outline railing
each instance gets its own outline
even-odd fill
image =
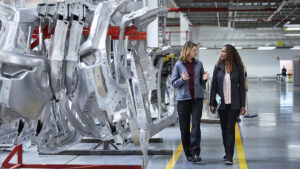
[[[180,35],[183,34],[187,34],[185,35],[186,37],[185,41],[190,41],[190,36],[191,32],[189,31],[166,31],[167,44],[170,45],[180,45],[180,41],[181,39]]]
[[[281,74],[277,74],[276,77],[277,82],[289,82],[287,83],[293,82],[293,75],[291,74],[286,74],[286,76],[284,76]]]

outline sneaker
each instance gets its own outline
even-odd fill
[[[223,161],[226,161],[227,156],[226,155],[223,157]]]
[[[192,162],[194,158],[192,156],[188,156],[187,158],[187,162],[188,161]]]
[[[231,159],[227,158],[225,161],[225,164],[228,165],[232,165],[233,164],[232,157]]]
[[[193,158],[193,162],[196,163],[201,162],[202,158],[198,155],[194,155]]]

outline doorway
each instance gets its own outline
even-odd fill
[[[284,65],[284,67],[285,67],[287,71],[287,75],[286,82],[292,82],[293,80],[292,81],[293,77],[292,79],[293,73],[293,61],[291,60],[280,60],[280,68],[279,72],[281,73],[281,71]]]

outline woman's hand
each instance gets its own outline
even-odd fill
[[[182,77],[183,80],[185,81],[190,79],[189,74],[187,72],[183,72]]]
[[[210,74],[209,73],[208,74],[206,70],[203,75],[203,80],[207,80],[208,79]]]
[[[215,111],[214,113],[215,107],[214,106],[210,106],[210,110],[214,115]]]
[[[240,114],[243,115],[245,115],[246,111],[245,107],[242,107],[241,110]]]

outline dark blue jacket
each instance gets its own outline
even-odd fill
[[[234,69],[230,74],[231,86],[231,109],[234,110],[238,110],[242,108],[240,107],[245,107],[245,87],[244,68],[240,66]],[[219,67],[215,67],[214,69],[211,88],[210,101],[210,106],[215,106],[216,100],[215,102],[216,94],[218,94],[221,98],[221,103],[219,109],[225,109],[224,95],[223,90],[223,83],[225,75],[225,64],[221,64]]]
[[[183,71],[184,72],[188,72],[188,71],[185,65],[182,61],[177,61],[174,68],[172,76],[172,85],[174,88],[178,88],[177,99],[179,101],[184,100],[188,100],[192,99],[191,96],[189,88],[189,80],[184,81],[182,78]],[[203,90],[201,85],[205,84],[206,83],[206,79],[204,82],[203,78],[204,70],[202,63],[202,62],[197,59],[194,59],[194,98],[204,98]]]

